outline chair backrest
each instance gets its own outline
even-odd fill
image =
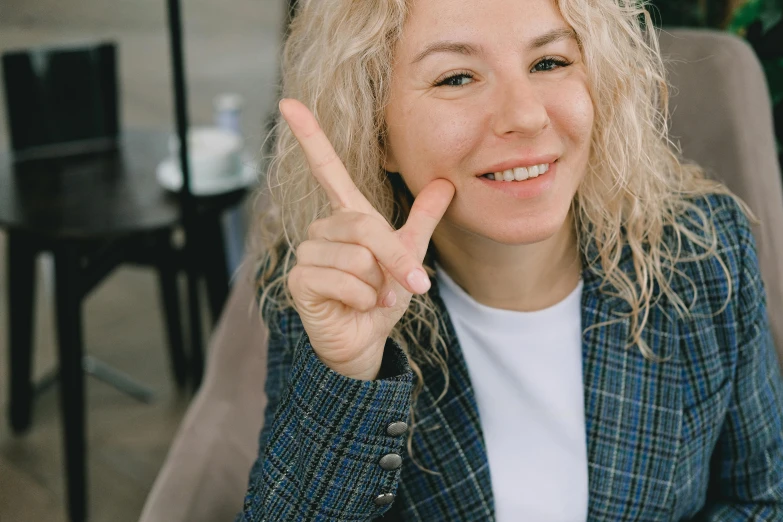
[[[119,130],[117,63],[116,45],[110,41],[76,47],[50,47],[5,52],[2,57],[2,66],[8,127],[12,150],[16,159],[35,157],[57,156],[90,151],[115,149]]]
[[[771,99],[759,61],[751,47],[744,41],[729,34],[706,30],[675,29],[663,31],[660,36],[662,54],[669,59],[667,66],[670,82],[674,88],[670,102],[672,139],[680,144],[684,156],[704,167],[710,176],[721,181],[746,202],[761,221],[760,225],[754,228],[760,267],[767,291],[768,313],[771,329],[780,360],[783,366],[783,246],[783,192],[780,167],[777,159],[772,117]]]

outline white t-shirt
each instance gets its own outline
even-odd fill
[[[587,519],[588,482],[582,366],[581,311],[582,280],[573,292],[562,301],[546,309],[533,312],[520,312],[492,308],[478,303],[449,277],[441,267],[437,265],[437,277],[442,298],[451,317],[468,369],[478,406],[489,462],[497,522],[535,521],[583,522]]]

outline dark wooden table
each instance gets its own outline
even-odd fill
[[[14,432],[23,433],[30,424],[33,390],[31,380],[32,340],[36,255],[47,250],[54,254],[55,269],[60,398],[64,431],[67,490],[70,520],[80,522],[87,519],[87,495],[84,386],[82,373],[83,343],[81,300],[117,266],[129,262],[147,264],[154,263],[168,275],[161,278],[167,318],[175,318],[168,328],[171,346],[182,346],[175,272],[185,269],[186,259],[171,244],[171,231],[182,222],[182,212],[178,195],[165,190],[157,181],[156,167],[168,154],[168,132],[161,130],[126,130],[117,151],[64,159],[32,160],[14,164],[10,152],[0,152],[0,228],[7,229],[10,375],[9,416]],[[228,279],[220,217],[224,211],[240,203],[248,190],[243,188],[213,196],[194,198],[191,227],[199,232],[189,240],[188,255],[195,255],[197,272],[205,276],[213,318],[218,316],[228,293]],[[194,381],[199,382],[203,371],[203,350],[191,343],[189,367]]]
[[[47,238],[68,239],[108,237],[144,230],[152,230],[169,226],[180,219],[181,213],[176,195],[169,192],[159,185],[156,178],[156,167],[168,154],[167,141],[170,133],[160,130],[126,130],[122,138],[120,150],[116,153],[108,153],[88,159],[74,158],[67,160],[37,160],[14,166],[9,152],[0,152],[0,228],[30,232]],[[241,202],[246,190],[240,189],[216,196],[198,197],[198,205],[216,209],[226,209]]]

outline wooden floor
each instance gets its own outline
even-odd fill
[[[124,268],[117,271],[87,299],[84,310],[87,352],[149,386],[157,395],[153,405],[142,404],[91,377],[87,381],[90,506],[92,521],[135,522],[190,398],[176,394],[169,369],[155,274],[145,269]],[[67,43],[110,37],[120,43],[123,124],[171,129],[173,119],[164,1],[156,0],[5,0],[0,3],[0,52],[19,47]],[[227,3],[210,0],[190,0],[183,2],[192,124],[211,123],[213,95],[226,91],[239,92],[247,100],[243,123],[251,152],[260,145],[266,115],[273,105],[280,23],[284,4],[276,0],[233,0]],[[29,433],[19,439],[11,435],[7,422],[7,322],[5,238],[0,232],[0,480],[0,522],[65,521],[61,429],[56,386],[43,391],[35,401],[33,425]],[[51,265],[46,258],[40,258],[37,296],[35,375],[39,379],[56,368],[53,322]],[[0,148],[8,147],[4,111],[0,103]]]

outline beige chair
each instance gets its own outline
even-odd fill
[[[783,253],[783,192],[775,153],[769,97],[762,72],[753,52],[743,41],[725,34],[705,31],[672,30],[660,36],[663,52],[675,60],[670,65],[671,79],[676,91],[671,103],[673,114],[672,136],[681,141],[685,156],[702,164],[749,203],[763,223],[756,231],[761,267],[767,287],[770,317],[776,344],[783,360]],[[266,401],[264,395],[266,333],[252,304],[254,296],[251,271],[246,266],[236,281],[230,299],[211,344],[205,381],[185,418],[143,510],[140,522],[211,522],[231,520],[241,508],[249,471],[257,453],[257,442]]]

